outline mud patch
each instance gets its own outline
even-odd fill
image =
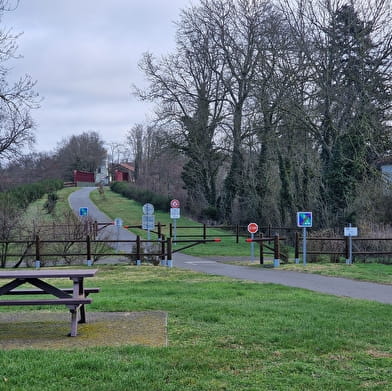
[[[33,311],[25,312],[14,312],[0,313],[0,349],[59,349],[107,346],[141,345],[148,346],[167,346],[167,313],[162,311],[128,312],[86,312],[87,323],[78,325],[78,337],[67,337],[70,330],[70,314],[65,312]]]

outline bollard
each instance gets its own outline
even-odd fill
[[[40,257],[41,259],[40,250],[40,239],[38,235],[36,235],[35,242],[35,252],[36,257],[35,266],[37,269],[40,268]]]
[[[299,233],[297,232],[295,232],[295,263],[298,264],[300,263],[299,254]]]
[[[87,261],[87,266],[90,267],[92,266],[92,261],[93,260],[89,259]]]
[[[279,267],[280,265],[280,261],[279,256],[280,258],[279,238],[279,235],[277,234],[275,234],[274,239],[274,267]]]
[[[260,246],[259,261],[260,265],[264,264],[264,253],[263,238],[263,234],[261,233],[259,234],[260,238],[259,245]]]
[[[166,265],[171,268],[173,266],[172,257],[172,241],[171,237],[167,239],[167,258]]]

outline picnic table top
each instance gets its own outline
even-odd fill
[[[55,270],[47,269],[37,269],[35,270],[18,270],[4,271],[0,271],[0,278],[15,278],[19,279],[28,278],[64,278],[62,277],[76,278],[93,277],[99,269],[53,269]]]

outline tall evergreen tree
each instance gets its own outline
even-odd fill
[[[384,152],[389,145],[389,139],[385,122],[385,116],[390,100],[382,70],[382,60],[376,56],[376,45],[372,42],[371,33],[371,24],[362,21],[352,5],[344,5],[333,13],[328,33],[329,39],[329,74],[326,79],[331,90],[328,94],[328,114],[325,118],[325,132],[335,136],[328,155],[324,156],[325,181],[327,192],[327,200],[332,206],[332,212],[341,212],[341,216],[348,203],[353,200],[357,186],[369,173],[369,165],[377,154]]]

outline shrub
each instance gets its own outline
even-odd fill
[[[47,193],[54,192],[61,189],[63,186],[63,182],[60,180],[46,180],[38,182],[19,186],[7,191],[0,194],[0,198],[7,198],[11,199],[15,206],[22,208],[26,208],[29,204],[35,201],[43,196]]]

